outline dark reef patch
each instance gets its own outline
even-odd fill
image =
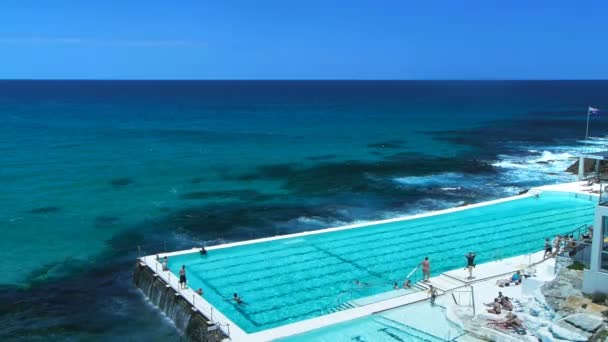
[[[61,211],[61,208],[56,206],[49,206],[47,207],[42,207],[36,208],[29,210],[29,213],[36,214],[44,214],[55,213]]]
[[[236,190],[214,191],[200,191],[190,192],[184,193],[180,195],[180,199],[188,200],[197,199],[202,199],[206,200],[211,199],[217,200],[228,199],[235,199],[245,201],[262,201],[271,199],[275,196],[263,194],[257,191],[253,190],[244,189],[242,190]]]
[[[372,143],[367,145],[368,148],[379,149],[396,149],[403,148],[406,141],[402,140],[389,140],[384,142]]]
[[[145,301],[132,284],[132,269],[136,255],[134,250],[120,252],[116,251],[107,253],[95,263],[86,263],[75,260],[67,260],[59,263],[46,265],[29,275],[28,286],[0,285],[0,321],[2,325],[0,332],[0,340],[8,341],[19,340],[125,340],[179,340],[179,335],[170,324],[163,321],[156,311],[147,309]],[[58,274],[50,275],[48,270],[57,270]],[[158,322],[152,325],[148,322]]]
[[[255,172],[240,176],[240,180],[270,180],[282,182],[284,189],[301,196],[324,196],[353,193],[403,196],[393,183],[385,181],[396,177],[417,176],[445,172],[454,172],[474,174],[495,173],[494,169],[489,163],[482,160],[464,157],[453,158],[439,157],[410,153],[399,153],[388,157],[381,161],[353,161],[320,163],[312,166],[300,166],[296,164],[281,164],[261,166]]]
[[[311,156],[306,158],[307,160],[314,161],[321,161],[325,160],[336,159],[337,157],[337,155],[333,154],[325,154],[327,155]]]
[[[110,183],[113,187],[123,187],[134,183],[134,180],[131,178],[127,177],[124,177],[120,178],[116,178],[111,180]]]
[[[205,240],[219,239],[241,240],[253,237],[260,237],[289,232],[280,227],[292,229],[288,222],[303,217],[321,217],[330,221],[334,220],[347,221],[351,219],[335,205],[304,205],[283,203],[270,205],[246,204],[212,205],[188,208],[174,212],[156,221],[147,223],[148,231],[164,232],[171,231]],[[119,243],[123,241],[140,241],[145,237],[133,230],[132,236],[123,236],[119,239],[112,239],[112,244]]]
[[[193,184],[198,184],[204,181],[204,178],[200,177],[196,177],[192,178],[190,182]]]
[[[581,115],[581,111],[557,110],[553,112],[543,111],[532,111],[520,116],[515,116],[505,120],[495,120],[478,127],[459,130],[429,131],[420,133],[426,134],[439,141],[444,141],[454,144],[471,147],[478,158],[489,159],[495,158],[500,154],[517,154],[528,153],[526,146],[543,145],[570,145],[577,144],[577,139],[572,136],[573,127],[584,127],[586,115]],[[608,121],[597,120],[592,123],[595,132],[608,130]]]

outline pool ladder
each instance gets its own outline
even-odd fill
[[[333,313],[342,311],[350,309],[357,307],[356,305],[352,304],[349,302],[345,302],[333,308],[331,308],[327,311],[330,313]]]

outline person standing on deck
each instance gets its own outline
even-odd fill
[[[424,282],[428,282],[430,277],[430,263],[427,256],[421,263],[423,274],[423,280]]]
[[[552,257],[552,248],[551,243],[549,238],[547,237],[545,240],[545,248],[544,259],[546,259]]]
[[[433,305],[435,304],[435,300],[437,296],[437,290],[433,285],[429,285],[429,287],[428,294],[429,294],[431,298],[430,299],[431,304]]]
[[[179,272],[179,280],[180,288],[184,289],[185,288],[187,287],[186,273],[185,269],[185,265],[182,265],[182,267]]]
[[[559,233],[555,238],[553,242],[554,246],[554,250],[553,255],[555,256],[559,255],[560,251],[562,237]]]
[[[473,278],[472,275],[473,268],[475,267],[475,258],[476,254],[472,252],[470,252],[465,256],[467,259],[467,265],[466,269],[468,270],[469,274],[468,280]]]

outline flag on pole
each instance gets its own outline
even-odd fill
[[[588,114],[589,116],[594,115],[599,115],[599,110],[600,109],[596,108],[589,106],[588,109]]]

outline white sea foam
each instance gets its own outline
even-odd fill
[[[456,184],[456,186],[449,187],[451,188],[459,187],[457,185],[465,181],[466,176],[461,173],[447,172],[443,173],[434,174],[423,176],[415,176],[395,178],[394,181],[403,185],[408,186],[422,186],[443,185],[447,185]]]
[[[498,155],[500,159],[491,165],[503,171],[502,176],[502,183],[506,183],[510,185],[517,184],[521,184],[525,187],[530,184],[552,183],[559,182],[572,181],[574,176],[565,171],[575,160],[576,147],[549,147],[541,151],[541,150],[531,148],[526,150],[535,154],[527,156]]]

